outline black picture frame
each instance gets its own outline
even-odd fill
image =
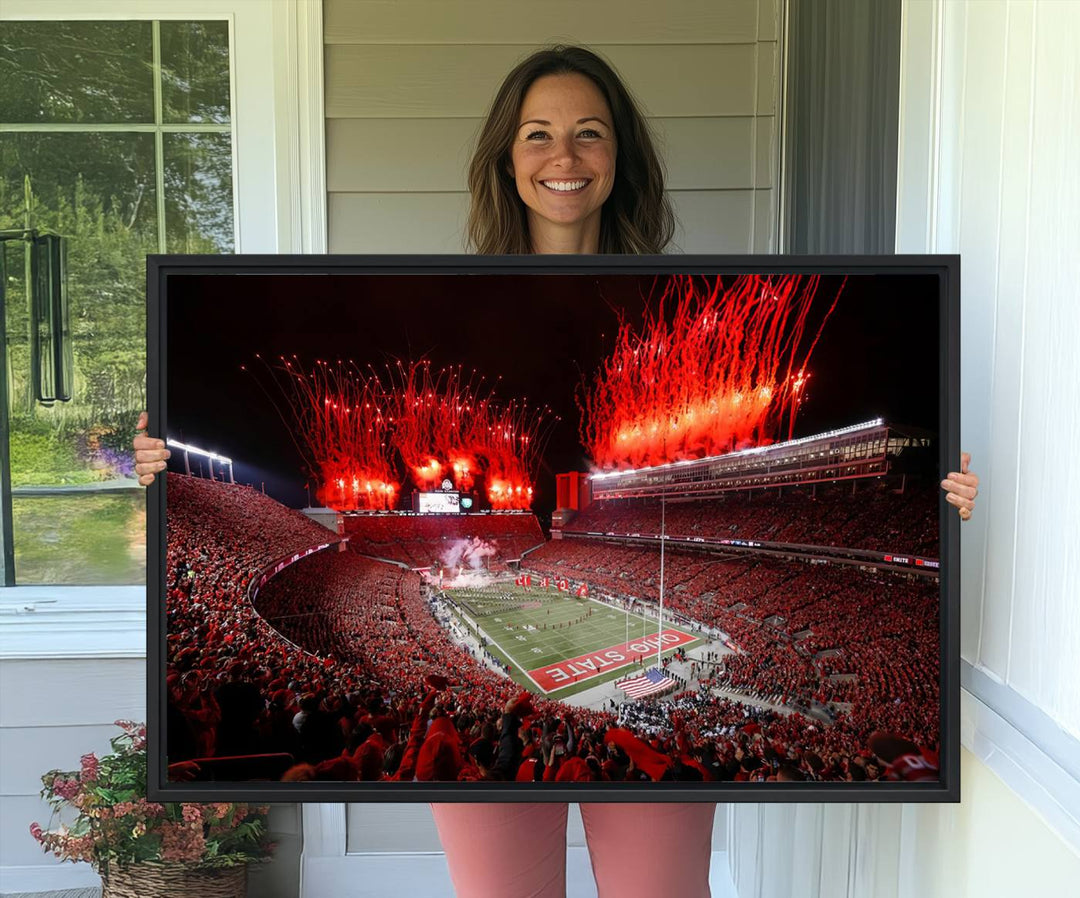
[[[939,495],[940,571],[940,779],[936,782],[815,783],[811,782],[592,783],[318,782],[291,783],[246,781],[202,783],[169,782],[166,772],[166,499],[165,478],[161,477],[148,489],[147,622],[148,796],[156,801],[363,802],[679,801],[816,802],[958,802],[960,798],[960,523],[954,508]],[[933,275],[938,282],[938,466],[942,474],[956,467],[960,454],[959,434],[960,256],[953,255],[839,256],[724,256],[720,255],[592,256],[324,255],[152,255],[147,257],[147,359],[149,434],[160,436],[167,432],[168,335],[166,326],[170,279],[180,276],[203,275],[236,277],[271,274],[284,277],[349,274],[394,275],[528,275],[533,274],[630,275],[813,274]]]

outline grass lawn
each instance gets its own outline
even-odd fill
[[[482,588],[447,589],[446,593],[478,626],[489,641],[489,650],[497,657],[508,659],[512,678],[526,688],[559,699],[638,672],[639,668],[632,657],[614,661],[600,672],[561,688],[542,689],[526,672],[549,667],[580,656],[612,650],[626,643],[628,635],[631,643],[656,634],[657,622],[587,598],[580,598],[554,589],[517,587],[512,581]],[[692,635],[692,631],[664,620],[664,630]],[[681,646],[687,649],[706,641],[695,636]],[[645,650],[646,663],[655,662],[656,649]],[[673,654],[675,648],[663,652],[664,656]]]
[[[146,542],[145,491],[140,489],[118,494],[12,498],[16,577],[19,584],[116,585],[142,584],[146,577]]]

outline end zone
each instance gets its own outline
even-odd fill
[[[558,690],[566,686],[584,682],[618,669],[636,664],[640,656],[647,656],[656,652],[661,643],[665,651],[696,641],[699,637],[669,628],[658,634],[652,634],[646,637],[623,643],[531,670],[526,673],[546,693]]]

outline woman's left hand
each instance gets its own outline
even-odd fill
[[[941,481],[941,488],[947,491],[946,500],[957,507],[962,520],[968,520],[971,516],[978,490],[979,479],[977,475],[969,472],[970,453],[961,453],[961,472],[950,472],[945,479]]]

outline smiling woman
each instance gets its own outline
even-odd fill
[[[613,188],[617,148],[610,109],[598,87],[584,75],[564,74],[541,77],[528,89],[520,113],[521,123],[511,148],[511,167],[519,196],[525,205],[533,252],[582,253],[587,245],[599,245],[602,208]]]
[[[499,88],[483,126],[467,177],[471,200],[467,234],[471,248],[482,254],[562,253],[662,253],[674,234],[674,216],[664,189],[664,175],[646,120],[630,93],[610,66],[595,54],[581,47],[556,47],[534,53],[513,69]]]

